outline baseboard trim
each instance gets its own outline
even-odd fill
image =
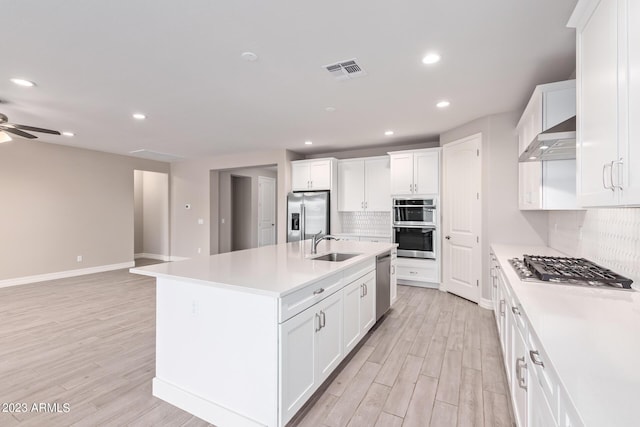
[[[167,262],[170,261],[170,256],[158,254],[146,253],[136,253],[138,254],[134,254],[134,259],[144,258],[151,259],[159,260]]]
[[[418,287],[434,289],[440,289],[440,284],[438,283],[431,282],[415,281],[403,279],[398,279],[397,282],[398,284],[402,285]]]
[[[492,310],[493,310],[493,304],[492,300],[483,298],[481,298],[479,304],[480,307],[485,309]]]
[[[152,395],[165,401],[195,416],[215,425],[224,426],[251,427],[263,427],[265,424],[254,421],[215,403],[193,394],[179,387],[155,377],[152,382]]]
[[[135,262],[131,261],[122,263],[99,266],[51,273],[0,280],[0,288],[27,284],[52,280],[72,277],[121,269],[130,268],[135,266]]]

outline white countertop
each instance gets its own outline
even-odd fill
[[[492,245],[493,250],[533,330],[558,374],[561,382],[579,413],[587,426],[640,426],[640,369],[636,366],[640,357],[640,292],[630,291],[598,289],[565,285],[525,282],[521,282],[507,260],[525,254],[548,255],[565,255],[546,247]]]
[[[215,286],[235,289],[239,291],[278,297],[282,297],[313,282],[345,269],[367,259],[391,250],[397,244],[374,242],[346,241],[323,241],[318,244],[316,257],[328,252],[357,253],[361,255],[339,262],[317,261],[309,258],[311,241],[307,239],[304,243],[304,252],[300,242],[294,242],[189,259],[184,261],[172,262],[130,269],[132,273],[156,277],[173,278]]]

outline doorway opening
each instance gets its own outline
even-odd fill
[[[169,261],[169,177],[167,173],[163,173],[139,170],[134,170],[134,258],[137,264],[144,265],[152,263],[148,260]]]
[[[277,170],[277,165],[265,165],[252,167],[210,171],[210,225],[210,254],[215,254],[258,247],[276,243]]]

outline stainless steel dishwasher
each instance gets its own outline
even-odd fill
[[[376,257],[376,320],[380,319],[390,308],[390,276],[391,254],[390,252]]]

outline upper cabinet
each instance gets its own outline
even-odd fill
[[[333,176],[335,172],[337,159],[328,158],[326,159],[320,159],[293,161],[291,162],[292,178],[292,191],[306,191],[331,190],[334,183]]]
[[[640,205],[640,145],[637,141],[640,136],[640,122],[637,118],[640,113],[640,27],[632,24],[640,21],[640,5],[638,1],[622,0],[581,0],[577,5],[568,25],[577,29],[577,78],[578,82],[577,147],[577,181],[578,203],[583,207]]]
[[[519,209],[524,210],[563,210],[578,209],[576,197],[576,163],[574,159],[534,161],[519,163]],[[517,126],[518,142],[518,158],[528,152],[535,151],[530,144],[540,133],[576,115],[576,80],[569,80],[537,86]],[[568,149],[571,153],[570,157],[574,157],[573,148]],[[570,146],[575,143],[570,140]]]
[[[430,195],[439,193],[440,157],[440,148],[432,148],[421,150],[394,152],[390,152],[391,190],[391,195]]]
[[[390,192],[390,161],[388,156],[370,158],[342,160],[338,161],[338,210],[350,212],[367,211],[390,211],[391,207]]]

